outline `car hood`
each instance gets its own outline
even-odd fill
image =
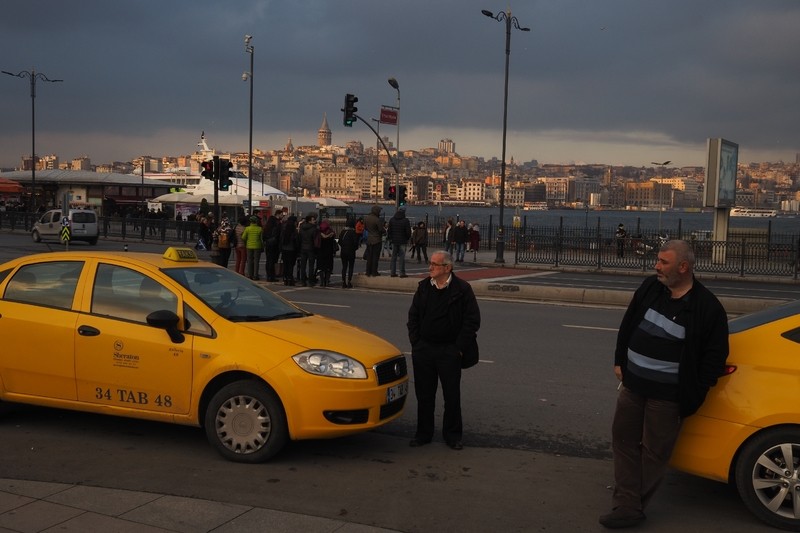
[[[336,320],[317,315],[307,317],[261,322],[240,323],[240,325],[262,334],[269,335],[298,346],[300,351],[311,349],[324,349],[344,354],[355,358],[364,364],[370,366],[391,357],[401,355],[400,350],[389,342],[373,334],[355,326]],[[312,335],[314,340],[310,341]]]

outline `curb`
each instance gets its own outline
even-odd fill
[[[581,305],[602,305],[626,308],[632,296],[632,291],[605,289],[594,289],[542,286],[515,283],[511,281],[493,280],[474,280],[469,282],[478,298],[484,298]],[[353,285],[358,288],[413,293],[422,277],[395,278],[385,275],[370,278],[360,272],[353,277]],[[720,301],[729,314],[737,315],[750,313],[785,303],[787,300],[771,299],[720,297]]]

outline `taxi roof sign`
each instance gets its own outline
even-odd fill
[[[199,259],[194,249],[182,247],[170,247],[164,252],[163,258],[169,260],[179,262],[198,262]]]

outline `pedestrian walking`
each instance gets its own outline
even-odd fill
[[[443,244],[444,248],[447,252],[452,254],[453,250],[452,231],[455,225],[455,224],[452,218],[448,218],[445,227],[443,231]]]
[[[314,214],[308,214],[300,225],[298,229],[300,248],[299,247],[300,259],[300,280],[303,286],[315,286],[317,281],[316,272],[316,256],[320,243],[319,228],[316,222],[318,217]]]
[[[259,280],[258,270],[263,247],[261,238],[262,230],[258,216],[249,216],[249,224],[244,230],[242,234],[242,238],[245,244],[247,255],[247,276],[252,280]]]
[[[468,230],[468,235],[469,251],[476,253],[479,251],[480,243],[480,238],[479,225],[476,223],[472,223]]]
[[[213,234],[213,240],[216,242],[218,255],[217,256],[217,264],[227,268],[232,250],[234,235],[234,231],[226,214],[223,214],[219,225],[215,230]]]
[[[417,263],[421,263],[423,256],[426,263],[428,262],[427,248],[428,242],[428,231],[424,221],[417,222],[417,224],[412,235],[412,242],[417,259]],[[412,253],[412,260],[414,256]]]
[[[283,263],[283,277],[284,285],[289,286],[294,286],[296,282],[294,275],[295,267],[298,259],[299,243],[299,238],[297,228],[297,217],[291,214],[281,227],[280,239],[281,251],[281,256]]]
[[[450,233],[452,245],[455,251],[455,262],[463,262],[466,246],[468,239],[468,233],[464,220],[459,220]]]
[[[275,214],[268,217],[263,229],[262,236],[263,246],[265,254],[266,278],[268,282],[273,282],[277,281],[276,272],[276,265],[278,262],[280,254],[280,248],[279,239],[283,215],[283,211],[278,210]]]
[[[624,251],[627,237],[627,232],[625,229],[624,224],[620,223],[617,228],[615,232],[615,236],[617,248],[617,256],[623,259],[624,255]]]
[[[346,222],[345,227],[340,233],[338,242],[340,250],[340,257],[342,265],[342,288],[352,288],[352,280],[355,261],[357,251],[360,245],[360,237],[353,226],[352,222],[349,218]]]
[[[379,276],[378,268],[380,259],[382,240],[384,233],[384,225],[380,218],[381,208],[379,205],[374,205],[364,219],[365,232],[367,236],[366,263],[366,270],[365,272],[367,276]]]
[[[247,256],[245,244],[243,237],[243,233],[248,223],[248,220],[246,216],[241,216],[234,228],[234,236],[235,246],[234,250],[235,256],[235,270],[238,274],[245,275],[245,269]]]
[[[317,249],[317,255],[316,259],[317,263],[316,267],[319,274],[318,277],[321,287],[329,287],[331,274],[333,269],[334,257],[338,246],[336,242],[336,236],[334,231],[327,220],[323,220],[319,226],[320,245]]]
[[[411,227],[410,222],[405,216],[406,211],[404,207],[400,207],[389,221],[387,231],[387,238],[391,244],[391,254],[390,267],[391,277],[397,277],[398,263],[399,265],[400,277],[406,278],[405,261],[406,248],[411,236]]]

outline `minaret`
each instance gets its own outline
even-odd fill
[[[326,112],[323,117],[322,125],[318,131],[318,146],[321,147],[330,146],[332,143],[332,133],[328,125]]]

